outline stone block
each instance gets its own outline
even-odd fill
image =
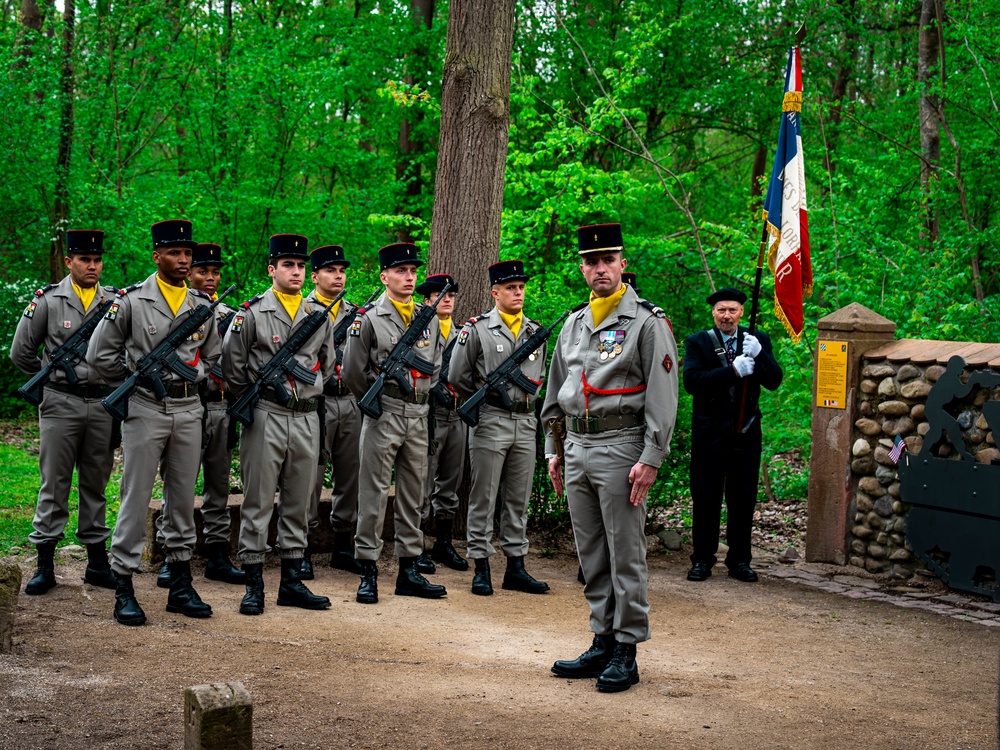
[[[871,529],[866,526],[860,524],[853,527],[852,534],[856,537],[863,540],[872,537],[874,533]]]
[[[878,384],[876,381],[869,379],[863,379],[860,384],[860,389],[863,393],[871,395],[876,393],[878,389]]]
[[[892,431],[888,434],[906,436],[913,432],[915,428],[915,422],[908,416],[902,416],[896,421]]]
[[[871,402],[866,400],[861,403],[859,408],[860,414],[864,417],[869,417],[872,415],[873,411]]]
[[[897,380],[902,383],[908,381],[921,377],[922,374],[919,368],[911,364],[908,363],[901,366],[896,376]]]
[[[881,484],[887,486],[896,480],[897,476],[895,467],[877,466],[875,476]]]
[[[253,710],[251,695],[240,682],[200,684],[185,689],[185,750],[252,750],[253,744],[252,718]]]
[[[877,391],[879,395],[887,397],[897,396],[898,390],[896,382],[891,378],[886,378],[879,383]]]
[[[867,548],[865,542],[860,539],[854,539],[851,543],[851,550],[858,555],[865,555]]]
[[[852,452],[854,456],[859,457],[865,456],[871,453],[871,446],[867,440],[860,438],[855,441],[852,447]]]
[[[869,496],[863,492],[858,492],[856,496],[856,507],[859,512],[866,513],[872,510],[874,506],[874,500]]]
[[[876,544],[883,546],[887,545],[889,538],[888,534],[884,532],[880,532],[876,537]]]
[[[881,530],[884,526],[884,521],[881,516],[874,512],[870,512],[866,517],[866,522],[867,526],[874,530]]]
[[[874,457],[870,455],[862,458],[858,458],[851,461],[851,468],[853,473],[858,475],[865,476],[874,474],[875,468],[875,464]]]
[[[925,381],[921,380],[915,380],[902,385],[899,391],[900,395],[904,398],[916,400],[925,398],[931,389],[931,385]]]
[[[887,416],[900,416],[904,414],[908,414],[911,406],[900,400],[890,400],[881,403],[878,407],[879,412]]]
[[[1000,450],[994,447],[988,447],[982,449],[975,453],[975,459],[978,463],[989,464],[995,459],[1000,458]]]
[[[936,382],[946,371],[946,367],[939,365],[933,365],[928,367],[924,375],[927,380],[931,382]]]
[[[860,478],[858,486],[860,490],[873,497],[878,497],[885,493],[880,482],[874,477],[866,477]]]
[[[857,556],[852,556],[849,561],[849,564],[853,567],[864,568],[864,561],[863,557]]]
[[[975,426],[979,429],[984,431],[988,429],[989,425],[985,415],[980,415],[976,421]]]
[[[886,563],[870,557],[865,560],[865,569],[872,573],[880,573],[885,569]]]
[[[966,409],[957,416],[957,421],[962,430],[967,430],[971,428],[975,422],[976,416],[975,412]]]
[[[22,577],[20,569],[17,565],[6,563],[0,563],[0,653],[10,653],[12,645],[12,636],[14,627],[18,598]]]
[[[887,495],[883,495],[874,503],[874,512],[883,518],[889,518],[892,514],[892,499]]]
[[[860,419],[855,422],[855,427],[862,433],[869,436],[873,436],[881,434],[882,430],[881,426],[876,420],[866,419]]]
[[[887,490],[890,497],[899,499],[901,496],[901,486],[899,481],[891,483]]]
[[[915,405],[911,408],[910,413],[911,418],[918,422],[925,419],[926,407],[924,403],[920,403]]]
[[[907,451],[913,454],[919,454],[922,449],[924,440],[922,436],[918,434],[919,435],[911,435],[905,438],[904,439]]]
[[[896,550],[890,555],[889,559],[894,562],[905,562],[911,560],[912,556],[910,552],[905,549],[901,548]]]
[[[926,436],[930,429],[930,424],[927,422],[922,422],[917,426],[917,431],[918,435],[922,436]]]
[[[895,466],[895,465],[889,456],[889,450],[880,444],[875,450],[874,456],[877,463],[882,465],[891,466]]]
[[[862,376],[866,378],[876,378],[876,379],[894,376],[896,375],[896,370],[892,365],[886,364],[871,364],[862,369]]]

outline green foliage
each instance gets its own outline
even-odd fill
[[[0,281],[0,309],[9,312],[0,318],[0,420],[16,417],[24,413],[35,413],[35,409],[17,395],[16,390],[30,378],[14,366],[10,358],[10,348],[17,325],[26,306],[32,297],[34,291],[44,285],[36,282],[22,280],[4,283]]]

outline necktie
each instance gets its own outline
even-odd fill
[[[728,362],[732,364],[736,356],[735,347],[735,337],[731,337],[725,341],[725,351]]]

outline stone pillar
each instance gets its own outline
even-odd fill
[[[853,426],[856,419],[861,360],[864,353],[893,340],[896,326],[892,321],[857,303],[853,303],[819,320],[817,327],[817,339],[848,342],[848,365],[845,409],[834,409],[815,406],[816,376],[814,371],[812,422],[812,442],[808,496],[808,522],[806,538],[806,560],[846,564],[850,505],[855,490],[850,466]]]
[[[20,568],[12,564],[0,564],[0,654],[11,652],[12,636],[14,625],[19,591],[22,580]]]
[[[241,682],[201,684],[185,689],[185,750],[252,750],[252,698]]]

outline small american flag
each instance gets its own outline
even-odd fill
[[[894,438],[894,443],[892,448],[889,452],[888,457],[892,460],[894,464],[898,464],[901,456],[906,449],[905,441],[897,434]]]

